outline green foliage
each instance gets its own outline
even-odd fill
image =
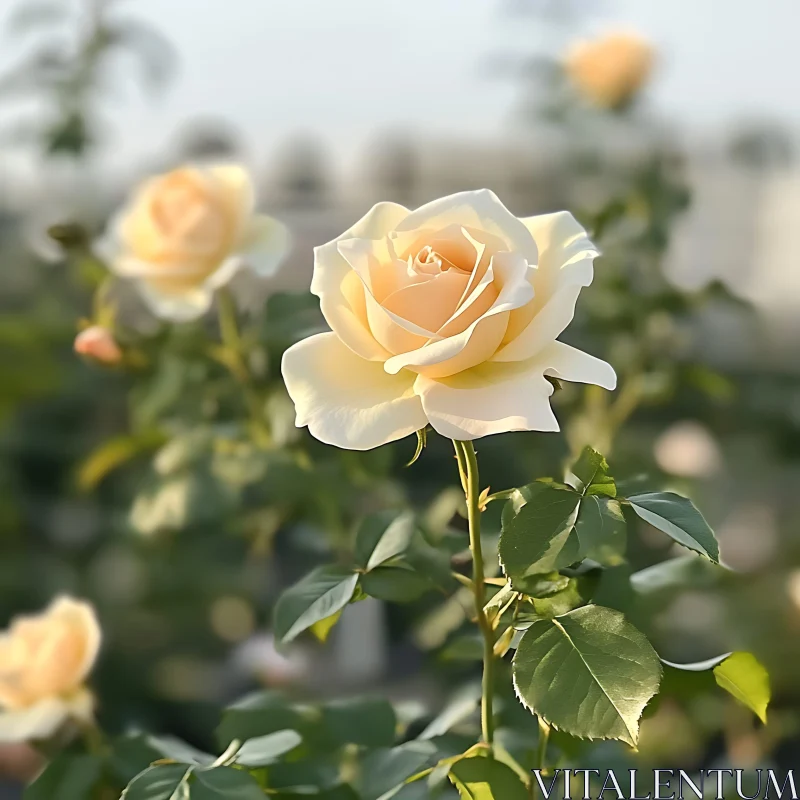
[[[302,741],[302,737],[294,730],[281,730],[275,732],[247,740],[236,753],[235,758],[236,763],[248,768],[268,766],[297,747]]]
[[[616,497],[617,491],[615,483],[609,472],[609,466],[605,457],[592,447],[587,446],[583,450],[578,460],[572,466],[570,471],[574,479],[572,484],[576,491],[584,495],[604,495],[612,498]]]
[[[580,546],[574,529],[581,497],[572,490],[549,483],[538,482],[527,486],[519,492],[524,502],[514,517],[503,528],[499,548],[499,557],[505,573],[512,581],[532,574],[548,572],[572,564],[580,559]]]
[[[127,786],[122,796],[125,800],[171,800],[182,786],[186,785],[191,775],[192,769],[183,764],[158,764],[150,767],[139,775]]]
[[[281,642],[288,642],[316,623],[342,610],[351,600],[358,581],[358,575],[347,568],[334,566],[324,566],[316,569],[284,593],[276,604],[274,616],[274,627],[276,635]]]
[[[620,739],[634,746],[638,740],[639,719],[645,706],[658,690],[661,674],[661,666],[657,655],[645,637],[617,612],[603,607],[587,606],[551,620],[535,622],[522,637],[513,660],[514,686],[521,701],[550,725],[569,734],[583,738]]]
[[[736,651],[712,668],[717,684],[754,712],[763,723],[767,723],[767,708],[771,695],[769,676],[766,670],[751,653]]]
[[[59,798],[74,800],[90,800],[101,780],[103,765],[102,759],[94,755],[62,753],[49,762],[44,770],[27,788],[24,796],[26,800],[55,800]]]
[[[458,761],[450,767],[448,778],[458,790],[462,800],[526,800],[529,796],[527,789],[518,776],[511,768],[500,761],[485,757],[473,756]]]
[[[355,548],[355,558],[357,566],[367,572],[404,553],[408,547],[415,529],[413,516],[408,513],[384,512],[367,517],[358,530]]]
[[[377,800],[381,797],[385,800],[397,793],[408,779],[432,765],[436,756],[436,746],[430,741],[412,741],[390,749],[377,749],[368,754],[362,763],[362,769],[359,784],[359,793],[362,800]]]
[[[379,698],[358,697],[331,702],[324,707],[322,713],[322,723],[337,742],[374,747],[390,747],[395,741],[397,721],[394,709],[388,701]]]
[[[190,786],[189,797],[193,800],[263,800],[264,794],[262,790],[256,782],[248,773],[230,767],[222,766],[207,770],[195,770]]]
[[[685,664],[679,664],[661,659],[663,663],[672,668],[690,672],[703,672],[712,671],[717,684],[756,714],[765,725],[767,720],[767,710],[771,697],[771,690],[769,676],[765,668],[752,653],[739,651],[732,653],[728,653],[700,662]]]
[[[715,563],[719,563],[719,548],[713,532],[704,518],[689,499],[670,492],[653,492],[631,496],[626,499],[631,507],[638,516],[656,528],[664,532],[680,544],[701,554]]]

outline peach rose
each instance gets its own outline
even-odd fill
[[[122,358],[122,351],[109,330],[101,326],[94,325],[85,329],[76,336],[74,343],[74,351],[79,354],[105,364],[118,364]]]
[[[12,621],[11,627],[0,636],[0,742],[19,741],[49,738],[68,719],[90,719],[93,711],[93,700],[84,683],[96,659],[101,641],[101,632],[93,609],[89,604],[66,597],[59,597],[39,615],[21,616]]]
[[[270,277],[275,273],[289,246],[289,233],[282,224],[268,216],[254,214],[254,191],[251,179],[242,167],[234,165],[186,166],[145,181],[134,193],[129,205],[119,214],[98,250],[116,274],[136,281],[144,299],[158,316],[177,321],[192,319],[208,310],[215,290],[226,284],[238,270],[247,267],[262,277]]]
[[[580,289],[591,282],[596,251],[583,229],[567,211],[518,220],[491,191],[460,192],[412,211],[393,203],[380,203],[341,237],[316,249],[311,291],[320,297],[322,311],[333,332],[314,335],[288,348],[281,365],[289,394],[295,402],[298,426],[307,425],[316,438],[343,448],[366,450],[407,435],[429,424],[444,437],[466,440],[511,430],[559,430],[548,400],[554,388],[545,375],[614,388],[616,377],[610,365],[556,340],[572,319]]]
[[[617,108],[623,106],[633,98],[648,79],[652,71],[655,54],[650,43],[634,33],[616,32],[595,40],[579,42],[570,49],[565,58],[564,65],[567,74],[580,93],[593,104],[603,108]]]

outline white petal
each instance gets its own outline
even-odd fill
[[[451,439],[468,440],[503,432],[522,430],[559,431],[559,426],[548,401],[554,387],[544,377],[541,369],[526,367],[516,364],[485,364],[458,375],[441,380],[433,380],[420,375],[415,382],[415,391],[420,395],[425,413],[431,425],[440,434]]]
[[[533,216],[521,220],[536,241],[539,253],[539,270],[555,277],[564,277],[562,273],[565,269],[570,273],[569,281],[589,285],[592,279],[591,263],[587,264],[583,262],[587,256],[596,257],[599,253],[588,237],[587,233],[570,212],[561,211],[553,213]]]
[[[615,390],[617,381],[616,374],[610,364],[587,353],[559,341],[555,341],[538,354],[536,362],[544,366],[544,373],[566,381],[598,385],[609,390]]]
[[[426,420],[420,400],[413,392],[414,375],[404,372],[397,375],[386,374],[381,363],[365,359],[355,354],[333,332],[312,336],[292,346],[284,353],[282,371],[288,392],[295,404],[297,427],[307,425],[311,433],[319,440],[345,449],[367,450],[401,438],[425,426]]]
[[[584,229],[568,211],[526,218],[522,221],[533,234],[539,249],[539,264],[529,275],[535,291],[534,301],[512,313],[505,339],[506,344],[494,358],[499,361],[517,361],[532,358],[545,346],[561,334],[573,319],[576,304],[581,288],[590,284],[593,278],[593,262],[599,253],[590,241]]]
[[[266,215],[256,215],[248,223],[238,250],[246,266],[259,276],[266,278],[272,277],[276,274],[281,263],[291,247],[291,237],[288,229],[284,224],[273,218]]]
[[[177,295],[160,293],[143,281],[137,281],[137,286],[141,296],[154,315],[161,319],[174,322],[186,322],[200,317],[208,311],[213,299],[213,289],[207,283]],[[233,275],[240,265],[239,260],[229,260],[226,265],[228,279]]]
[[[520,334],[513,338],[494,355],[492,361],[505,362],[522,361],[534,357],[545,347],[556,339],[567,327],[574,317],[576,304],[582,287],[578,285],[567,285],[555,293],[539,312],[534,317]]]
[[[52,697],[41,701],[34,705],[23,709],[9,710],[0,712],[0,743],[29,741],[49,738],[54,735],[64,722],[71,716],[70,707],[65,701],[59,698]]]
[[[198,165],[197,170],[202,175],[213,182],[231,217],[239,226],[239,231],[243,230],[252,216],[255,206],[255,191],[250,174],[242,165],[233,163],[222,163],[220,164]]]
[[[418,349],[389,358],[385,364],[386,371],[393,374],[405,368],[419,369],[441,365],[450,374],[466,369],[489,358],[501,340],[506,328],[504,322],[498,331],[491,330],[498,338],[490,337],[488,329],[492,322],[491,318],[520,307],[530,302],[533,296],[533,288],[527,280],[528,265],[522,254],[504,252],[494,257],[492,263],[495,279],[502,287],[496,300],[485,314],[460,333],[438,341],[432,341]],[[476,352],[471,364],[455,361],[468,346],[473,338],[479,339],[481,353]]]
[[[322,314],[330,326],[350,349],[367,359],[383,361],[388,355],[383,347],[377,343],[366,325],[366,320],[361,318],[358,309],[354,309],[343,288],[346,277],[353,269],[338,251],[338,241],[353,238],[378,239],[394,228],[409,213],[407,208],[394,203],[378,203],[366,215],[347,231],[336,239],[314,249],[314,272],[311,284],[311,292],[320,298]]]
[[[84,658],[75,682],[81,682],[88,676],[97,658],[100,649],[102,638],[102,632],[94,608],[90,603],[76,599],[62,594],[53,600],[47,610],[47,615],[57,615],[65,619],[76,636],[80,636],[85,640],[84,649]]]
[[[499,236],[509,245],[509,249],[520,253],[532,264],[537,262],[537,246],[531,233],[523,222],[511,213],[491,190],[482,190],[461,192],[433,201],[408,214],[402,222],[395,227],[399,231],[411,231],[418,228],[433,227],[442,228],[451,224],[473,227]]]

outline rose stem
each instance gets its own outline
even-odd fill
[[[471,441],[454,441],[457,458],[462,475],[466,473],[464,482],[468,513],[470,548],[473,558],[473,592],[477,622],[483,637],[483,667],[481,713],[482,738],[490,747],[493,742],[493,716],[492,705],[494,656],[493,652],[494,640],[493,631],[484,609],[486,603],[484,566],[480,532],[480,490],[477,457]]]
[[[230,354],[229,369],[242,386],[245,399],[254,425],[256,430],[267,443],[271,437],[264,419],[262,405],[252,384],[252,377],[244,357],[242,339],[237,320],[236,306],[232,296],[228,289],[222,287],[217,294],[217,299],[220,335],[223,344]]]

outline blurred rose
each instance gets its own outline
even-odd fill
[[[654,60],[654,52],[650,43],[634,33],[616,32],[594,40],[576,43],[567,53],[564,64],[566,72],[581,94],[592,103],[603,108],[617,108],[623,106],[633,98],[650,76]]]
[[[275,273],[288,248],[290,234],[282,224],[268,216],[254,214],[254,191],[251,179],[242,167],[234,165],[208,166],[186,166],[145,181],[135,192],[129,204],[112,224],[110,232],[98,249],[118,275],[135,280],[145,300],[157,316],[177,321],[192,319],[208,310],[215,290],[226,284],[238,270],[246,267],[265,278]]]
[[[518,220],[491,191],[483,190],[457,194],[425,205],[414,212],[394,203],[380,203],[341,237],[316,249],[311,291],[321,298],[321,309],[333,332],[312,336],[292,346],[283,357],[283,376],[296,408],[298,426],[307,425],[317,439],[345,448],[363,450],[396,440],[430,423],[441,435],[456,439],[470,439],[511,430],[559,430],[548,400],[554,388],[545,375],[614,388],[616,377],[610,365],[556,340],[571,321],[580,289],[591,282],[596,251],[581,226],[566,211]]]
[[[118,364],[122,358],[122,352],[109,330],[101,326],[92,326],[85,329],[78,334],[74,342],[74,349],[76,353],[106,364]]]
[[[674,424],[658,437],[654,444],[654,454],[659,467],[666,472],[683,477],[698,478],[706,478],[717,472],[721,464],[721,457],[718,445],[706,427],[694,421],[683,421]]]
[[[47,738],[53,735],[64,722],[71,718],[82,720],[92,718],[93,700],[84,683],[96,659],[101,639],[101,632],[93,609],[88,603],[61,596],[40,614],[15,618],[7,631],[0,635],[0,741],[21,741]]]

